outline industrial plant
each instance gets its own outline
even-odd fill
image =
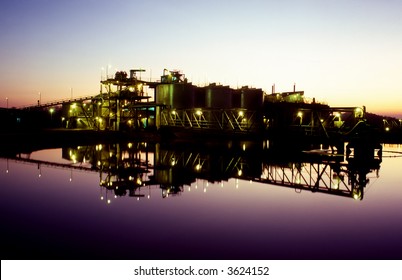
[[[128,72],[118,70],[114,75],[101,78],[99,94],[44,103],[39,100],[37,104],[21,108],[3,109],[1,113],[9,130],[30,130],[40,128],[62,128],[66,130],[79,130],[103,132],[120,132],[137,134],[145,132],[164,137],[171,137],[200,135],[204,137],[216,136],[229,138],[238,137],[253,139],[279,139],[286,142],[297,140],[312,143],[325,143],[335,150],[343,150],[345,142],[372,140],[377,142],[380,135],[397,131],[400,135],[402,122],[384,120],[382,127],[372,126],[366,119],[366,107],[333,107],[305,96],[303,91],[296,90],[296,85],[290,92],[277,92],[273,84],[271,92],[265,92],[260,88],[244,86],[236,88],[214,83],[202,86],[192,85],[181,71],[164,69],[160,79],[156,81],[147,81],[141,78],[143,69],[133,69]]]

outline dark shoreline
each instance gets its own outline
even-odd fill
[[[32,130],[0,131],[0,154],[27,153],[37,150],[64,147],[69,147],[79,145],[91,145],[103,143],[132,142],[154,142],[152,143],[171,142],[218,142],[230,140],[235,140],[256,141],[268,139],[285,144],[295,144],[296,142],[306,144],[322,143],[320,139],[284,134],[263,135],[254,133],[248,134],[226,134],[201,131],[189,131],[157,130],[124,132],[112,131],[104,131],[73,129],[47,129],[37,130]],[[400,133],[394,134],[382,134],[371,136],[377,139],[379,143],[394,144],[402,144],[402,136]]]

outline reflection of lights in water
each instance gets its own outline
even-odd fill
[[[235,182],[236,188],[237,190],[239,186],[239,180],[236,178]]]
[[[222,181],[221,184],[222,189],[224,185]]]
[[[354,190],[353,193],[353,199],[357,200],[361,200],[361,198],[362,194],[360,190]]]
[[[189,185],[188,189],[189,193],[191,191],[191,187]]]

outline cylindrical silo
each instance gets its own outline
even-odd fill
[[[176,83],[172,84],[161,84],[156,87],[156,102],[169,106],[173,108],[183,109],[192,108],[194,107],[194,87],[192,84],[182,83]]]
[[[221,86],[214,84],[210,84],[209,86],[205,87],[205,103],[206,108],[228,109],[232,107],[232,92],[233,90],[228,86]]]
[[[262,108],[263,102],[263,93],[262,89],[257,89],[253,88],[243,87],[240,91],[240,107],[245,109],[254,110],[258,110]]]

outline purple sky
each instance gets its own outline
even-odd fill
[[[40,91],[43,102],[70,97],[71,87],[75,97],[98,93],[100,76],[117,71],[141,67],[147,70],[143,77],[157,79],[165,68],[182,70],[190,81],[200,85],[211,82],[226,84],[236,87],[246,85],[258,87],[270,92],[273,82],[279,92],[292,90],[294,82],[308,97],[327,102],[333,106],[357,106],[366,105],[370,112],[392,114],[402,118],[402,85],[401,80],[402,58],[402,0],[352,0],[324,1],[312,0],[254,1],[123,1],[83,0],[79,1],[15,0],[2,2],[0,12],[0,107],[6,107],[6,97],[10,107],[37,103]]]

